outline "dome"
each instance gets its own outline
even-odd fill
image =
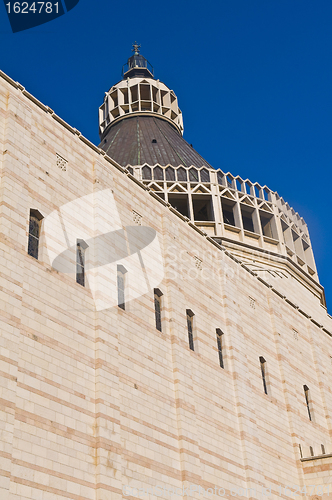
[[[126,119],[115,121],[107,130],[99,147],[103,149],[108,155],[124,167],[129,165],[134,166],[147,164],[152,165],[158,164],[163,166],[170,165],[175,167],[182,165],[187,167],[194,166],[198,168],[205,166],[212,168],[183,138],[177,126],[170,121],[165,119],[156,113],[155,114],[131,113],[126,116]]]
[[[176,94],[163,83],[153,78],[153,69],[146,59],[139,54],[139,46],[134,44],[134,55],[130,57],[123,71],[123,79],[106,92],[103,104],[99,109],[99,130],[101,142],[99,146],[107,155],[127,170],[128,174],[141,183],[159,199],[196,228],[229,250],[235,258],[256,270],[266,269],[268,276],[286,277],[288,272],[307,283],[319,283],[308,230],[304,220],[275,192],[267,187],[213,167],[183,139],[183,121]]]
[[[100,146],[105,152],[122,166],[153,165],[157,164],[165,166],[170,164],[176,167],[180,165],[187,167],[194,166],[199,169],[205,166],[210,166],[183,138],[183,121],[177,98],[174,92],[162,82],[153,78],[153,68],[150,64],[139,52],[139,46],[136,42],[133,46],[134,55],[129,58],[127,64],[122,68],[123,79],[106,92],[103,104],[99,109],[99,133],[101,141]]]

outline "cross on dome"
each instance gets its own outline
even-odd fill
[[[134,51],[134,55],[139,55],[139,50],[141,46],[142,45],[137,44],[136,40],[134,44],[133,45],[132,43],[133,47],[132,51]]]

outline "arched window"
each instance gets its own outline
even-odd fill
[[[210,173],[207,169],[203,168],[200,173],[201,177],[201,182],[210,182]]]
[[[163,180],[164,178],[164,173],[162,168],[158,166],[153,169],[154,175],[154,180]]]
[[[28,254],[38,260],[39,245],[39,241],[41,228],[41,222],[43,218],[42,214],[36,209],[30,209],[29,226],[28,250]]]
[[[178,181],[187,181],[187,174],[186,170],[182,167],[179,167],[177,171],[177,175]]]
[[[199,182],[198,173],[197,169],[193,168],[190,168],[189,171],[189,180],[192,182]]]
[[[175,172],[173,168],[171,167],[167,167],[166,170],[166,181],[175,181]]]
[[[234,188],[233,183],[233,178],[228,175],[229,176],[226,176],[227,187],[231,188],[232,189]]]
[[[194,314],[191,310],[187,309],[186,311],[187,319],[187,326],[188,334],[189,348],[193,351],[195,350],[194,347],[193,326],[193,320]]]
[[[152,176],[151,169],[149,166],[145,165],[142,169],[142,176],[143,180],[152,180]]]
[[[303,386],[305,398],[308,414],[310,422],[311,420],[312,422],[312,414],[310,400],[310,392],[308,386],[305,385]]]
[[[261,374],[262,376],[263,386],[265,394],[268,394],[266,376],[266,361],[261,355],[259,359],[260,360]]]
[[[219,363],[221,368],[224,368],[223,353],[222,349],[223,347],[223,343],[222,339],[223,333],[220,329],[216,329],[217,340],[217,344],[219,357]]]
[[[155,313],[155,317],[156,329],[161,332],[162,332],[161,312],[162,304],[162,292],[158,289],[154,289],[154,299]]]
[[[224,177],[223,173],[219,170],[217,173],[218,184],[221,185],[223,185],[223,177]]]

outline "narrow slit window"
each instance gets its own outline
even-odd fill
[[[85,287],[85,251],[87,247],[86,243],[82,240],[77,240],[76,253],[76,282],[82,286]]]
[[[117,268],[117,282],[118,302],[118,307],[124,310],[125,310],[125,275],[127,271],[122,265],[118,265]]]
[[[268,394],[266,376],[266,361],[262,356],[259,358],[260,362],[261,372],[263,384],[264,392],[266,395]]]
[[[322,443],[321,445],[321,450],[323,455],[325,455],[326,454],[325,449],[325,447]]]
[[[193,327],[193,320],[194,314],[191,310],[187,309],[186,314],[187,312],[187,323],[188,335],[189,347],[192,351],[196,350],[194,348]]]
[[[309,447],[310,451],[310,455],[313,456],[314,456],[314,451],[312,446]]]
[[[162,332],[161,312],[162,302],[162,292],[158,289],[154,289],[154,299],[155,315],[155,319],[156,329],[161,332]]]
[[[302,387],[304,388],[304,392],[307,409],[308,412],[309,420],[312,421],[312,414],[310,406],[310,399],[309,388],[305,385]]]
[[[39,211],[34,209],[30,209],[29,226],[28,249],[28,254],[38,260],[39,247],[39,243],[41,228],[41,222],[43,217]]]
[[[222,337],[223,333],[220,329],[216,329],[217,343],[219,359],[219,363],[221,368],[224,368],[223,351],[223,342]]]

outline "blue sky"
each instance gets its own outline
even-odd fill
[[[80,0],[79,4],[67,14],[45,25],[15,34],[11,32],[4,5],[0,7],[0,29],[1,45],[0,68],[92,141],[98,143],[98,108],[106,91],[121,78],[121,68],[131,54],[131,45],[136,39],[142,46],[142,53],[154,66],[156,76],[176,92],[184,117],[185,137],[212,166],[266,185],[277,192],[304,218],[308,225],[321,283],[325,288],[328,307],[332,313],[332,274],[329,249],[332,245],[332,225],[330,200],[332,153],[331,135],[332,131],[332,1],[328,0],[227,0],[196,2],[181,1],[155,2],[145,0],[121,2]]]

